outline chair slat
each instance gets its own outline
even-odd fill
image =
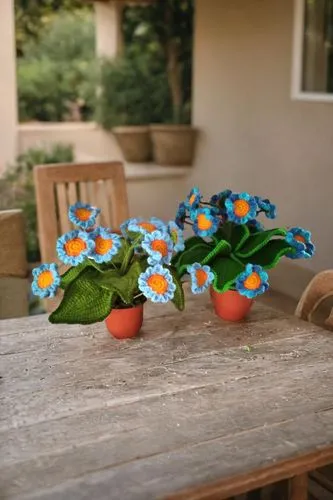
[[[70,231],[71,227],[68,217],[68,211],[67,192],[65,183],[60,183],[55,185],[57,196],[57,200],[59,219],[60,230],[59,233],[64,233]]]

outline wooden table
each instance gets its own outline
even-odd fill
[[[285,478],[291,477],[333,461],[333,335],[317,327],[257,303],[247,321],[239,324],[225,324],[213,315],[207,296],[191,300],[184,314],[175,312],[171,306],[147,306],[143,335],[135,340],[119,341],[110,338],[103,324],[84,327],[48,324],[46,315],[0,322],[1,363],[0,442],[0,495],[1,499],[92,500],[146,500],[158,498],[201,500],[219,500]]]

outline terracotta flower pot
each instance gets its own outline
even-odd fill
[[[249,299],[245,296],[241,295],[236,291],[229,291],[222,293],[217,292],[211,287],[210,291],[211,297],[215,312],[219,317],[227,321],[239,321],[245,318],[249,311],[253,303],[253,299]]]
[[[143,320],[143,305],[141,304],[134,307],[123,309],[113,309],[110,314],[105,320],[106,325],[108,330],[111,335],[118,339],[125,339],[135,337],[139,332],[142,326]]]

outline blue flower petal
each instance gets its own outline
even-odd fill
[[[196,235],[202,237],[207,237],[211,236],[217,232],[220,222],[220,218],[216,215],[215,211],[207,207],[201,208],[195,211],[191,212],[191,217],[193,221],[193,230]]]
[[[241,273],[236,279],[236,289],[240,294],[245,296],[250,299],[252,299],[263,293],[267,290],[269,286],[268,281],[268,275],[260,265],[247,264],[244,272]]]
[[[169,221],[168,226],[168,231],[170,235],[174,245],[174,251],[177,252],[181,251],[185,249],[185,245],[183,232],[174,221]]]
[[[246,224],[250,220],[255,218],[257,213],[257,204],[255,198],[247,193],[243,192],[244,193],[235,193],[230,195],[225,201],[226,210],[229,221],[235,222],[237,224]],[[242,209],[241,211],[240,206]]]
[[[86,230],[94,226],[96,222],[96,219],[101,210],[86,203],[78,202],[77,203],[69,207],[68,215],[69,219],[73,224],[78,226],[82,229]]]
[[[146,251],[149,256],[148,258],[148,262],[151,266],[157,263],[162,263],[169,264],[171,260],[173,251],[173,243],[171,238],[168,233],[161,231],[157,230],[151,233],[146,233],[143,240],[141,244],[142,248]]]
[[[73,230],[65,234],[58,239],[56,244],[56,248],[59,259],[65,264],[69,265],[76,266],[84,261],[90,254],[94,249],[95,245],[94,240],[89,237],[89,233],[77,230]]]
[[[210,285],[214,279],[214,274],[211,270],[211,268],[207,265],[202,266],[200,263],[196,263],[187,266],[187,271],[191,277],[191,290],[193,294],[198,294],[202,293],[207,290]]]
[[[89,238],[93,240],[95,244],[94,248],[89,255],[94,261],[98,263],[102,263],[111,261],[113,257],[118,253],[121,247],[121,237],[117,234],[113,233],[107,228],[100,226],[90,233]]]
[[[53,263],[51,264],[42,264],[37,268],[33,269],[32,274],[34,279],[33,280],[31,287],[33,294],[42,298],[54,297],[59,287],[61,282],[61,278],[58,271],[58,266]],[[44,274],[44,280],[42,279]]]
[[[156,303],[165,303],[173,299],[176,288],[176,286],[173,281],[170,271],[159,264],[147,268],[145,272],[141,273],[138,280],[138,284],[139,288],[145,297]]]

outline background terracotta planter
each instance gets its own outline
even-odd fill
[[[126,339],[134,337],[138,334],[142,326],[143,320],[143,305],[141,304],[137,306],[125,309],[113,309],[110,314],[105,320],[105,323],[110,334],[118,339]]]
[[[121,149],[125,159],[127,162],[140,163],[151,161],[152,155],[152,148],[149,127],[145,126],[125,126],[121,127],[114,127],[112,131]]]
[[[153,158],[156,163],[160,165],[177,166],[188,166],[193,164],[197,131],[189,125],[151,125],[150,127],[153,150]]]
[[[227,321],[239,321],[244,319],[250,310],[253,303],[253,300],[241,295],[236,291],[229,290],[229,291],[222,293],[217,292],[211,287],[210,291],[213,305],[216,314],[221,318]]]

